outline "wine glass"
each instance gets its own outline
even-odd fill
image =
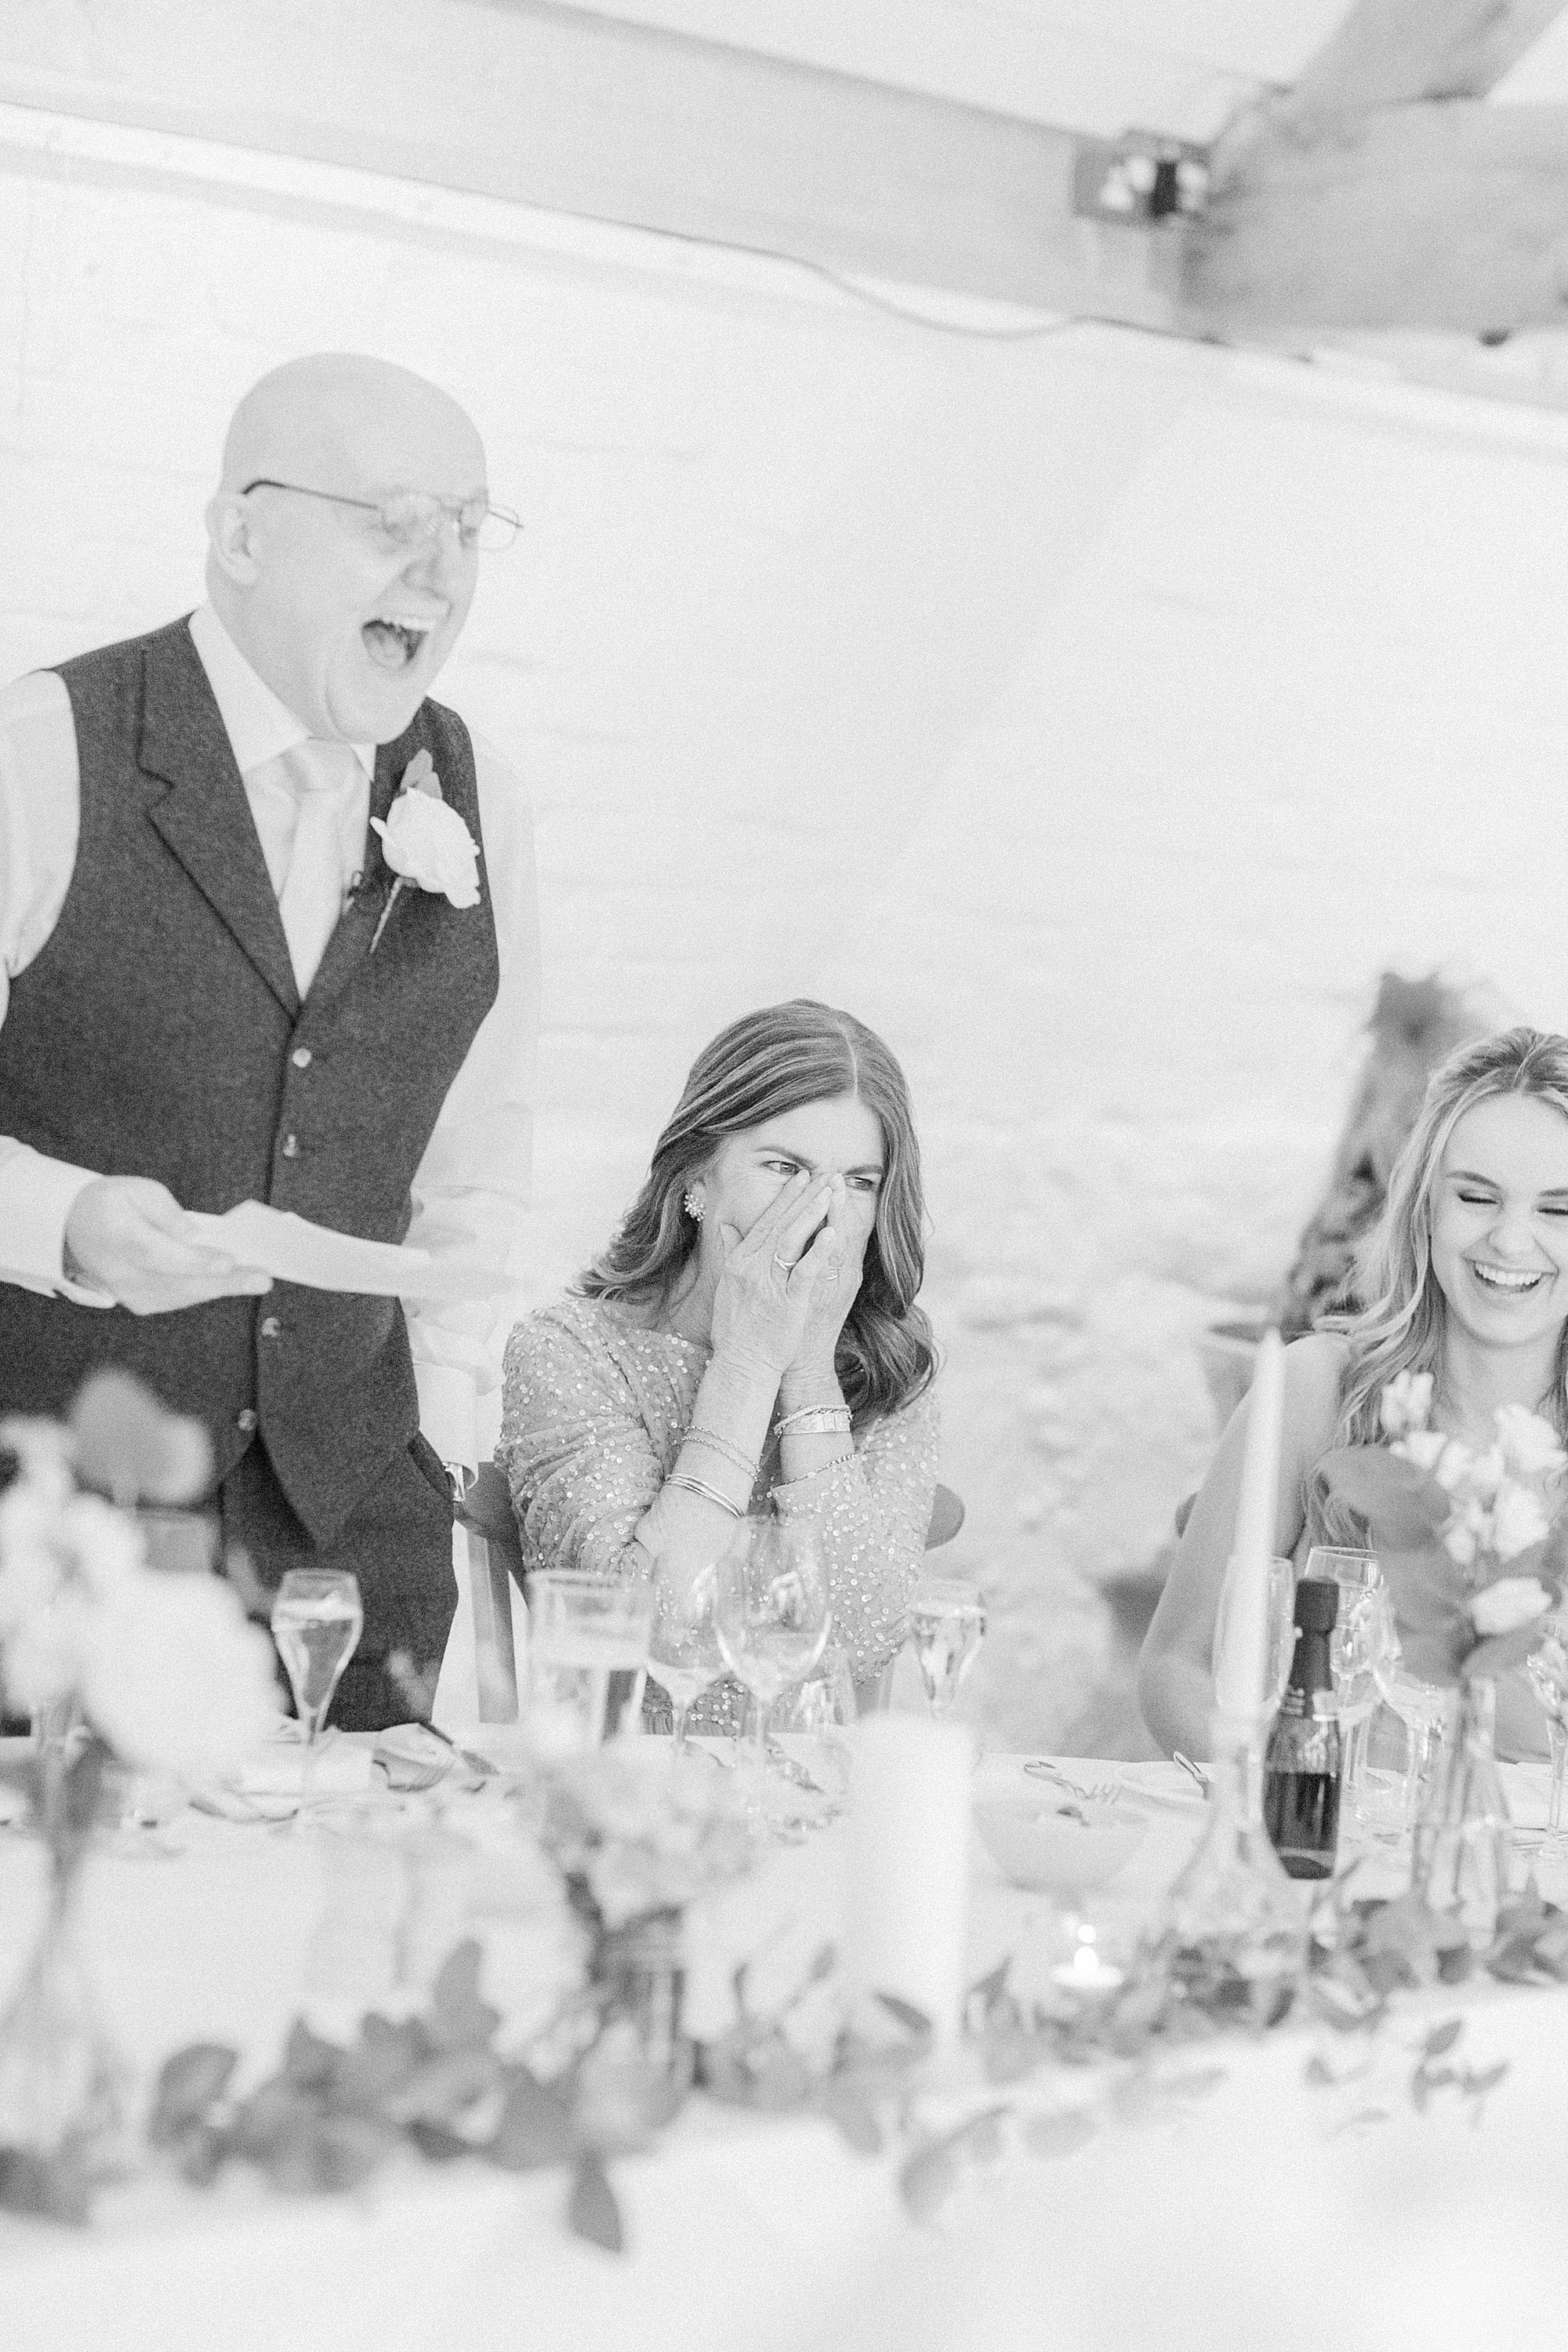
[[[1526,1670],[1532,1690],[1546,1715],[1552,1762],[1552,1782],[1547,1827],[1540,1853],[1542,1860],[1561,1860],[1566,1849],[1561,1821],[1565,1765],[1568,1761],[1568,1612],[1559,1609],[1551,1613],[1542,1634],[1526,1659]]]
[[[716,1575],[710,1567],[685,1584],[661,1569],[656,1584],[654,1612],[647,1654],[649,1678],[664,1688],[671,1703],[675,1758],[685,1756],[689,1717],[695,1701],[724,1674],[724,1664],[714,1622]]]
[[[973,1664],[986,1632],[986,1614],[983,1599],[973,1585],[961,1579],[932,1579],[922,1581],[911,1598],[907,1613],[908,1633],[919,1664],[931,1717],[940,1721],[949,1714],[960,1687]]]
[[[305,1759],[301,1783],[300,1811],[305,1811],[321,1732],[341,1675],[359,1643],[364,1622],[358,1579],[344,1570],[295,1570],[284,1574],[269,1615],[273,1637],[289,1679],[305,1744]]]
[[[1331,1638],[1331,1665],[1340,1723],[1349,1735],[1343,1759],[1342,1787],[1354,1803],[1364,1749],[1365,1727],[1378,1701],[1374,1667],[1388,1643],[1391,1631],[1378,1560],[1370,1551],[1315,1546],[1309,1552],[1304,1572],[1307,1577],[1335,1581],[1340,1592],[1339,1612]]]
[[[826,1645],[831,1619],[826,1571],[812,1530],[774,1516],[743,1519],[716,1566],[715,1624],[718,1643],[726,1665],[751,1693],[751,1761],[753,1788],[760,1791],[765,1781],[767,1722],[770,1709],[785,1690],[810,1675]]]
[[[538,1753],[559,1756],[584,1753],[638,1728],[656,1595],[649,1582],[585,1570],[542,1570],[530,1578],[527,1734]]]
[[[1413,1830],[1432,1758],[1436,1734],[1445,1722],[1452,1695],[1452,1685],[1446,1682],[1432,1682],[1411,1671],[1403,1657],[1389,1617],[1391,1639],[1373,1670],[1378,1693],[1405,1727],[1408,1743],[1401,1804],[1401,1834]]]

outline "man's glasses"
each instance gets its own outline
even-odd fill
[[[270,488],[321,499],[375,514],[382,530],[393,542],[412,548],[437,540],[446,523],[454,522],[461,546],[495,552],[511,544],[521,529],[521,518],[508,509],[491,507],[482,499],[464,499],[421,491],[398,492],[382,500],[370,500],[323,491],[309,487],[259,477],[244,486],[242,497],[259,488]]]

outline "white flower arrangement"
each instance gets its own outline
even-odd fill
[[[1500,1407],[1494,1415],[1496,1435],[1491,1445],[1480,1453],[1429,1426],[1433,1398],[1433,1376],[1405,1371],[1384,1386],[1379,1415],[1392,1454],[1432,1477],[1448,1499],[1449,1516],[1437,1533],[1449,1558],[1479,1586],[1470,1612],[1478,1636],[1490,1638],[1516,1631],[1551,1606],[1552,1595],[1534,1576],[1501,1576],[1499,1570],[1545,1543],[1552,1524],[1548,1495],[1568,1465],[1568,1456],[1553,1426],[1519,1404]]]
[[[18,1473],[0,1495],[0,1686],[11,1709],[34,1714],[71,1705],[84,1725],[125,1764],[191,1779],[228,1769],[265,1737],[278,1711],[269,1638],[248,1622],[237,1593],[217,1576],[150,1568],[141,1528],[132,1515],[79,1484],[79,1433],[44,1420],[13,1419],[0,1425],[0,1443],[17,1458]]]

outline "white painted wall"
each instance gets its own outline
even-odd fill
[[[1383,964],[1489,972],[1533,1017],[1568,1022],[1561,920],[1568,867],[1560,776],[1568,724],[1568,436],[1560,423],[1109,334],[981,341],[898,322],[795,276],[300,165],[256,166],[115,131],[67,166],[12,144],[0,164],[0,461],[5,530],[0,656],[5,674],[164,620],[201,593],[201,509],[234,398],[274,361],[327,345],[376,351],[429,372],[468,399],[489,441],[495,490],[527,512],[529,536],[491,565],[445,691],[522,770],[537,808],[548,975],[534,1244],[542,1296],[571,1273],[615,1219],[697,1045],[739,1009],[801,990],[847,1003],[890,1036],[914,1083],[931,1171],[931,1305],[948,1350],[946,1472],[971,1512],[954,1557],[985,1582],[995,1613],[974,1696],[997,1738],[1047,1744],[1076,1714],[1106,1638],[1092,1580],[1149,1560],[1212,1441],[1194,1334],[1280,1272],[1335,1131],[1373,975]]]

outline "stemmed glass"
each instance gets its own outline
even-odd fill
[[[911,1598],[907,1613],[908,1633],[919,1664],[931,1717],[939,1721],[948,1715],[986,1633],[986,1613],[982,1597],[973,1585],[961,1579],[932,1579],[922,1581]]]
[[[1561,1820],[1568,1751],[1568,1612],[1560,1609],[1551,1613],[1542,1637],[1526,1658],[1526,1670],[1534,1694],[1546,1714],[1552,1762],[1552,1782],[1547,1827],[1539,1856],[1554,1862],[1563,1856],[1566,1848]]]
[[[743,1519],[716,1566],[715,1631],[724,1663],[752,1695],[751,1752],[752,1786],[759,1795],[765,1782],[767,1720],[770,1709],[785,1690],[811,1675],[826,1645],[831,1619],[826,1574],[812,1531],[773,1515]]]
[[[277,1591],[269,1619],[273,1637],[289,1679],[306,1747],[300,1810],[305,1811],[321,1729],[342,1673],[358,1645],[364,1622],[358,1580],[349,1571],[304,1570],[287,1571]]]
[[[1343,1759],[1342,1788],[1354,1805],[1364,1751],[1365,1727],[1377,1704],[1376,1664],[1390,1643],[1390,1624],[1378,1560],[1370,1551],[1315,1546],[1309,1552],[1304,1573],[1310,1578],[1334,1580],[1340,1591],[1339,1612],[1331,1639],[1331,1665],[1340,1724],[1349,1736]]]
[[[695,1702],[724,1672],[725,1659],[721,1651],[714,1619],[716,1575],[710,1567],[685,1585],[661,1570],[656,1585],[654,1614],[647,1654],[649,1677],[666,1690],[671,1704],[675,1758],[685,1756],[689,1716]]]
[[[1403,1660],[1395,1639],[1390,1640],[1373,1669],[1378,1693],[1406,1727],[1408,1744],[1401,1806],[1401,1834],[1412,1832],[1432,1759],[1435,1736],[1444,1723],[1451,1699],[1452,1685],[1429,1681],[1412,1672]]]

